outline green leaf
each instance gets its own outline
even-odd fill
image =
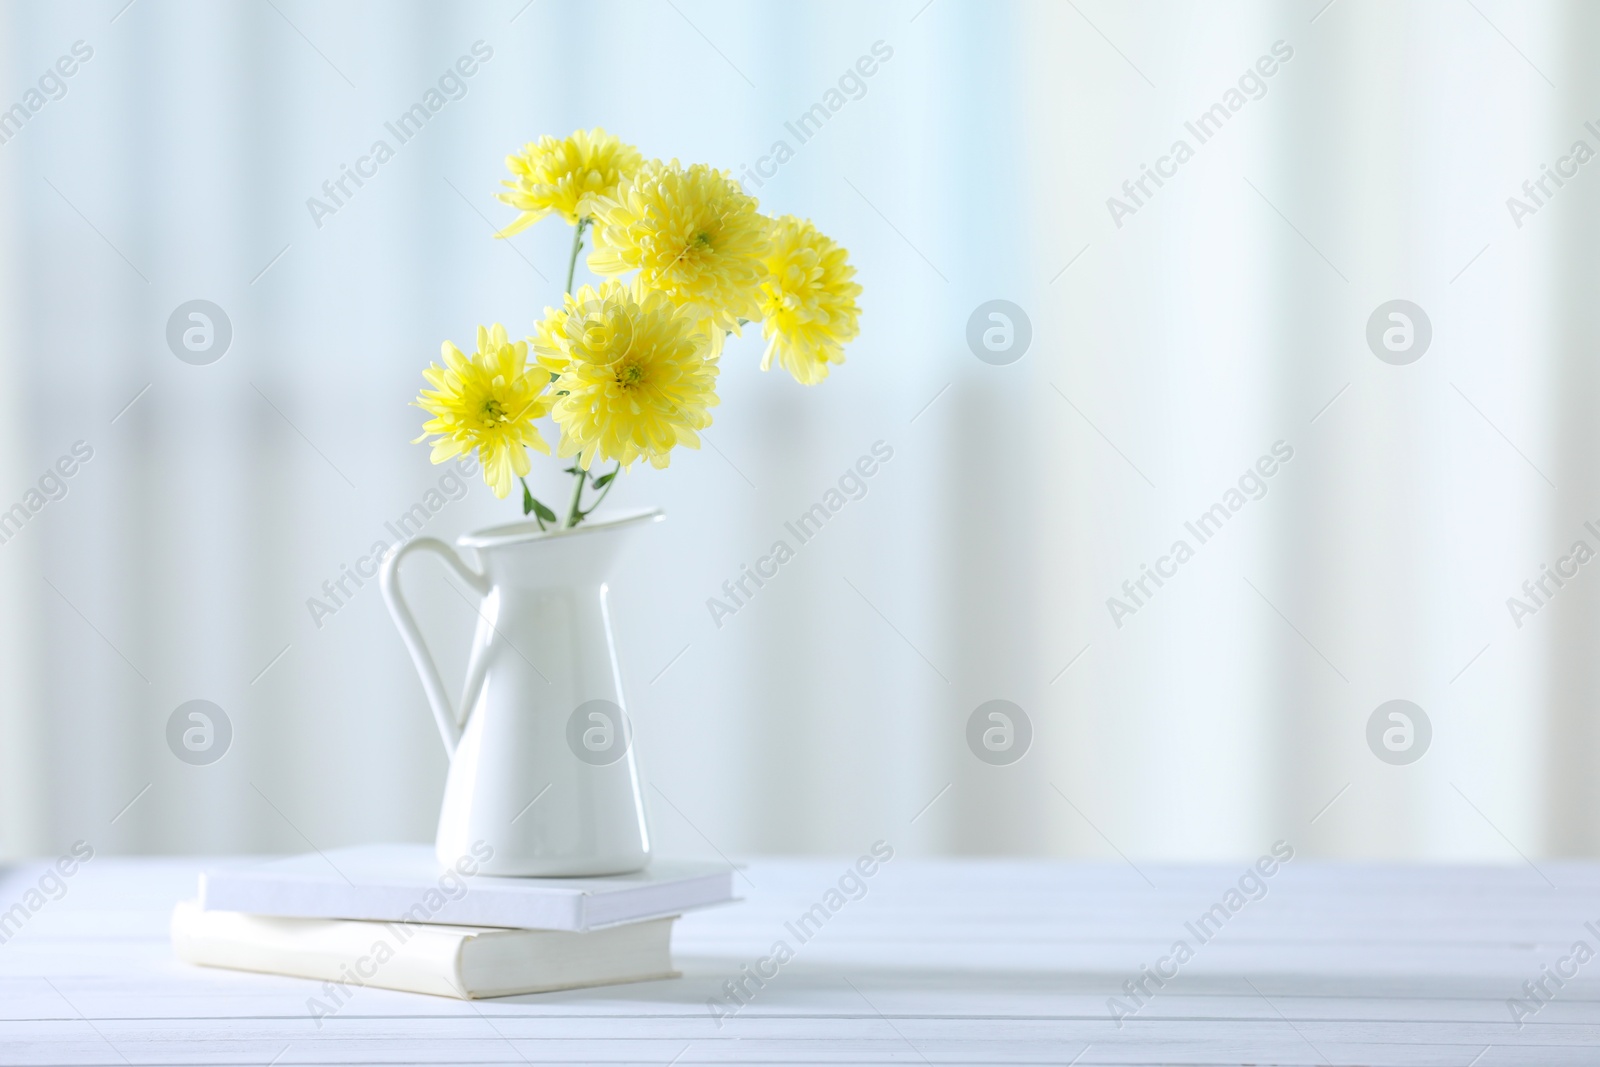
[[[612,481],[618,472],[614,469],[613,471],[592,480],[593,487],[598,490],[603,488]]]
[[[533,497],[525,479],[518,478],[523,488],[523,509],[524,515],[532,513],[538,508],[543,507]],[[541,530],[544,529],[544,523],[541,518],[539,523]]]
[[[531,502],[533,510],[539,519],[549,522],[555,522],[557,517],[553,511],[530,495],[528,499]]]

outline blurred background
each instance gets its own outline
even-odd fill
[[[308,606],[442,478],[416,437],[421,372],[446,337],[467,345],[480,322],[524,333],[559,292],[571,234],[554,218],[507,242],[490,236],[516,214],[494,200],[507,153],[542,134],[600,125],[654,155],[729,167],[770,211],[805,215],[850,249],[864,289],[861,337],[821,387],[759,370],[759,335],[729,344],[709,446],[621,479],[609,506],[666,508],[617,576],[612,601],[655,832],[665,853],[850,852],[882,837],[904,852],[1188,860],[1254,855],[1280,837],[1310,856],[1507,862],[1600,852],[1596,704],[1600,682],[1600,476],[1594,415],[1600,82],[1592,57],[1600,10],[1578,2],[1184,4],[905,2],[351,3],[112,1],[0,6],[0,509],[24,506],[0,553],[0,852],[55,853],[81,837],[105,852],[294,851],[375,840],[430,840],[446,764],[421,688],[372,581],[327,615]],[[880,441],[893,457],[749,604],[717,625],[706,603]],[[441,568],[421,565],[408,583],[449,678],[460,677],[474,614]],[[174,758],[166,734],[175,707],[199,698],[223,708],[232,730],[224,758],[201,767]],[[991,699],[1015,703],[1032,732],[1022,759],[995,766],[968,747],[968,719]],[[169,319],[196,299],[219,308],[230,333],[220,358],[191,364],[168,343]],[[479,482],[431,516],[426,533],[446,538],[518,515]],[[479,66],[403,145],[387,127],[474,52]],[[381,139],[394,153],[329,213],[309,205]],[[567,477],[535,457],[535,491],[560,499]],[[757,187],[749,172],[782,139],[794,153]],[[820,103],[828,117],[802,144],[788,125]],[[1220,503],[1206,538],[1186,527]]]

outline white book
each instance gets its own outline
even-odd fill
[[[367,845],[282,858],[247,867],[218,868],[200,875],[199,906],[203,909],[298,918],[353,919],[493,927],[583,931],[666,916],[734,900],[731,868],[720,864],[658,860],[635,874],[590,878],[493,877],[441,867],[428,845]]]
[[[175,955],[193,964],[291,976],[339,983],[312,994],[331,1015],[356,987],[366,986],[471,999],[678,977],[670,956],[671,917],[583,932],[274,917],[201,909],[196,902],[179,902],[172,915],[171,934]]]

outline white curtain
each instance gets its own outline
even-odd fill
[[[1595,15],[1581,3],[992,4],[943,0],[886,3],[318,4],[113,1],[4,7],[0,117],[0,510],[22,502],[26,518],[0,549],[0,846],[10,855],[54,851],[80,837],[107,851],[271,851],[431,836],[445,764],[415,675],[370,581],[319,619],[307,607],[444,473],[428,464],[412,400],[440,343],[497,320],[522,333],[558,294],[569,234],[553,219],[509,243],[492,240],[504,153],[541,134],[601,124],[652,154],[744,170],[785,139],[795,152],[756,192],[766,209],[809,216],[849,248],[866,291],[861,337],[826,384],[810,390],[758,369],[759,336],[730,344],[708,448],[624,479],[611,502],[668,509],[616,581],[617,621],[656,833],[671,853],[855,851],[881,837],[912,853],[1032,853],[1136,862],[1254,854],[1280,836],[1308,855],[1526,861],[1596,851],[1596,566],[1528,600],[1522,588],[1584,541],[1600,550],[1592,297],[1599,166],[1560,162],[1593,133]],[[893,457],[760,594],[719,627],[705,604],[880,441]],[[472,609],[442,575],[418,571],[419,612],[450,673],[461,669]],[[218,763],[184,764],[166,740],[173,709],[200,698],[223,708],[234,736]],[[968,742],[969,718],[989,700],[1013,701],[1031,723],[1031,748],[1009,766],[981,762]],[[222,359],[193,366],[168,346],[168,318],[193,299],[223,308],[233,335]],[[1033,340],[1015,363],[982,362],[968,344],[969,317],[993,299],[1021,307]],[[1432,341],[1414,363],[1384,362],[1367,343],[1368,318],[1394,299],[1422,308]],[[1369,718],[1391,699],[1421,707],[1432,737],[1415,763],[1386,763],[1368,743]],[[429,519],[444,537],[515,514],[480,484]],[[477,60],[421,132],[401,143],[388,128],[466,55]],[[363,184],[334,185],[382,138],[395,150]],[[1185,526],[1221,502],[1229,518],[1204,544]],[[802,143],[788,125],[821,101],[830,117]],[[80,441],[93,455],[57,483],[46,473]],[[535,488],[556,497],[565,476],[536,463]]]

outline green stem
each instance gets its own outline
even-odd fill
[[[580,509],[581,495],[589,473],[581,467],[581,455],[574,460],[577,464],[575,482],[567,516],[563,524],[563,529],[575,527],[581,520],[584,514]]]
[[[576,262],[582,247],[582,240],[584,231],[589,222],[588,218],[581,218],[575,226],[574,231],[574,236],[569,259],[569,265],[566,282],[566,293],[571,294],[575,275]]]
[[[588,473],[581,467],[581,455],[575,458],[576,473],[574,487],[567,515],[562,528],[572,528],[582,520],[584,513],[580,510],[581,496]],[[574,228],[574,236],[570,254],[566,283],[566,292],[569,296],[572,292],[577,260],[582,248],[584,231],[589,222],[588,218],[580,218]]]
[[[615,484],[620,471],[621,465],[620,460],[613,469],[609,480],[599,495],[588,508],[581,514],[585,517],[597,510]]]

